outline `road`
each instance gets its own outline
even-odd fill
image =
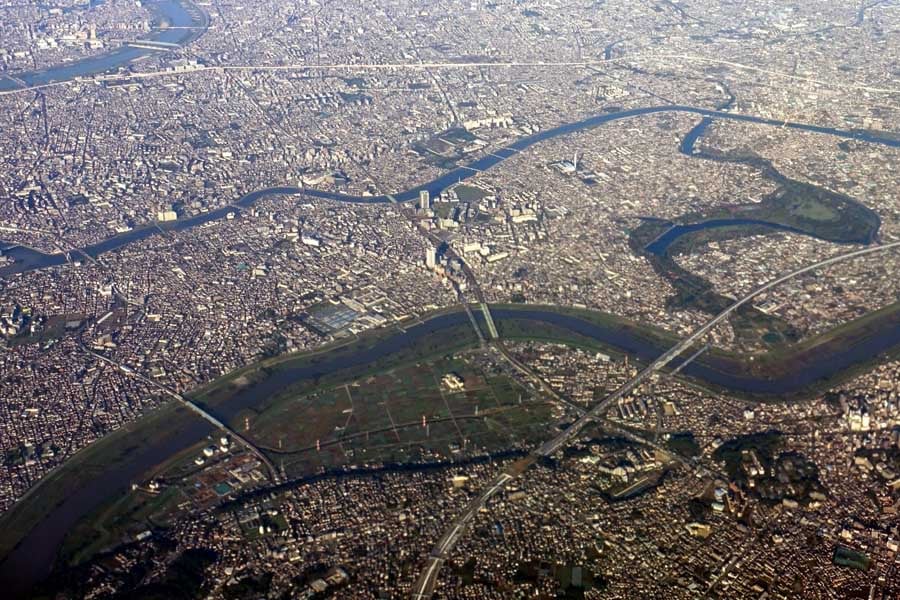
[[[205,73],[222,73],[230,71],[303,71],[326,70],[353,71],[381,71],[449,69],[506,68],[518,67],[529,68],[570,68],[602,65],[611,61],[581,61],[555,62],[537,61],[531,62],[509,61],[507,62],[427,62],[405,63],[333,63],[311,64],[304,63],[280,65],[236,65],[200,66],[186,70],[178,71],[167,69],[152,71],[98,75],[91,77],[82,77],[0,91],[0,96],[16,94],[36,90],[86,82],[102,82],[190,75]]]
[[[498,339],[499,335],[489,308],[488,304],[482,300],[480,304],[481,309],[485,318],[489,333],[492,339]]]
[[[643,54],[637,53],[606,60],[566,61],[435,62],[395,63],[322,63],[312,64],[302,63],[279,65],[235,65],[201,66],[185,71],[164,70],[119,74],[110,74],[64,80],[0,91],[0,96],[9,95],[87,81],[96,82],[192,75],[203,73],[223,73],[227,71],[323,71],[327,70],[352,71],[448,70],[490,68],[548,68],[552,69],[598,67],[603,67],[616,62],[625,62],[641,64],[651,64],[664,68],[670,68],[694,62],[724,65],[737,70],[763,73],[768,76],[798,81],[817,86],[846,91],[852,90],[889,95],[900,94],[900,88],[881,87],[865,85],[856,81],[841,82],[810,78],[772,69],[768,69],[721,59],[695,55],[654,53],[649,52]]]
[[[870,247],[835,256],[796,270],[761,285],[740,299],[698,328],[690,335],[671,348],[605,399],[596,405],[559,436],[547,442],[538,450],[538,454],[550,456],[580,432],[586,424],[602,414],[613,404],[630,393],[651,376],[666,366],[733,313],[759,295],[787,281],[809,272],[824,268],[836,263],[900,247],[900,241],[888,244]]]
[[[129,367],[90,349],[79,340],[82,351],[118,369],[124,373],[141,381],[163,392],[238,442],[259,459],[267,468],[274,483],[278,484],[281,480],[279,473],[275,466],[262,451],[247,439],[195,403],[163,384],[139,373]]]
[[[759,295],[793,278],[841,262],[876,253],[884,252],[900,247],[900,241],[846,253],[803,267],[761,285],[728,307],[663,354],[614,392],[585,413],[563,432],[543,444],[532,453],[533,462],[542,457],[549,457],[570,443],[589,423],[598,419],[616,402],[630,393],[645,381],[670,363],[735,311]],[[482,493],[470,502],[462,513],[451,522],[450,527],[436,543],[427,560],[425,568],[413,588],[411,596],[414,600],[423,600],[432,596],[441,567],[458,541],[478,512],[486,507],[488,501],[519,474],[501,473],[491,480]]]
[[[843,84],[837,81],[829,81],[796,75],[789,73],[716,58],[684,54],[661,54],[653,55],[649,54],[639,58],[645,58],[649,62],[656,58],[660,66],[667,67],[673,66],[673,61],[677,63],[686,62],[697,62],[711,64],[723,65],[734,69],[761,73],[769,76],[807,83],[817,86],[835,89],[851,90],[882,94],[900,94],[900,89],[865,85],[854,81],[850,81]]]

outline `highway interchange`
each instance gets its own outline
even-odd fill
[[[795,270],[763,284],[732,304],[660,356],[628,381],[581,416],[566,429],[534,450],[528,458],[518,462],[489,481],[483,491],[467,505],[463,512],[455,518],[433,548],[427,560],[425,567],[410,593],[413,600],[422,600],[432,597],[442,565],[478,513],[486,508],[488,501],[539,459],[551,456],[571,442],[588,424],[601,418],[608,409],[674,360],[735,311],[759,295],[795,277],[841,262],[876,253],[888,251],[900,247],[900,242],[891,242],[838,255]]]

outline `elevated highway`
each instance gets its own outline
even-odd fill
[[[568,428],[533,451],[531,464],[539,458],[551,456],[571,442],[590,422],[600,419],[609,407],[632,392],[646,380],[669,364],[730,315],[759,295],[783,283],[799,276],[834,264],[877,253],[888,251],[900,247],[900,241],[887,244],[869,247],[829,258],[785,274],[758,287],[725,309],[660,356],[619,388],[580,417]],[[415,600],[424,600],[432,596],[441,567],[478,512],[486,507],[489,500],[504,488],[506,484],[524,472],[524,468],[518,473],[503,472],[489,482],[487,486],[451,523],[449,528],[434,546],[428,558],[424,569],[412,589],[411,598]]]
[[[115,367],[122,372],[143,382],[148,385],[161,391],[174,399],[189,410],[235,440],[260,460],[268,470],[273,483],[278,484],[281,480],[279,472],[269,458],[258,448],[246,438],[217,418],[192,401],[168,387],[140,373],[129,367],[90,349],[80,341],[82,351],[105,363]]]

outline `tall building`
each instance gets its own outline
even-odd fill
[[[430,207],[430,196],[428,190],[421,190],[419,193],[419,208],[423,210],[428,210]]]
[[[437,263],[437,253],[435,248],[429,246],[426,250],[425,258],[426,266],[430,269],[434,269]]]

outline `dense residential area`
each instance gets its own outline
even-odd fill
[[[896,2],[671,1],[393,0],[378,1],[12,0],[0,6],[0,582],[13,598],[735,598],[746,599],[896,598],[900,593],[900,197],[898,193],[900,9]]]

